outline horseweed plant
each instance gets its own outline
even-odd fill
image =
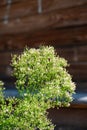
[[[42,46],[38,49],[31,48],[31,49],[26,48],[22,54],[18,56],[19,55],[14,55],[12,59],[13,74],[16,78],[16,86],[18,90],[20,95],[19,99],[14,98],[10,98],[6,99],[8,101],[7,105],[4,101],[4,103],[1,107],[0,116],[0,130],[38,130],[36,129],[43,130],[53,130],[54,126],[51,122],[51,120],[47,118],[47,109],[57,107],[65,106],[69,106],[73,98],[72,99],[72,94],[73,94],[75,90],[75,86],[70,75],[67,71],[66,69],[67,65],[68,65],[66,60],[62,58],[59,57],[55,52],[53,47],[49,46]]]

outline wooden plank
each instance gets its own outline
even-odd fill
[[[73,46],[72,48],[68,47],[70,48],[66,47],[67,48],[61,47],[63,48],[56,48],[56,51],[59,56],[66,59],[68,62],[68,63],[73,62],[75,61],[74,50]]]
[[[78,61],[85,62],[87,62],[87,46],[81,46],[77,48]]]
[[[82,6],[74,7],[69,9],[65,9],[65,10],[66,11],[62,10],[59,12],[57,13],[60,15],[56,15],[55,16],[55,20],[57,20],[58,20],[58,16],[61,17],[59,19],[61,20],[56,22],[57,21],[55,21],[55,25],[54,23],[53,28],[56,27],[54,28],[59,28],[60,25],[62,28],[62,25],[67,26],[77,26],[85,24],[87,24],[87,19],[85,18],[87,14],[87,9],[86,11],[87,7],[86,8],[87,4]]]
[[[80,25],[78,26],[82,25],[87,24],[87,5],[84,5],[84,6],[65,9],[63,10],[56,10],[52,12],[42,14],[38,15],[24,17],[23,19],[16,20],[10,21],[6,24],[0,23],[0,34],[13,34],[26,32],[30,33],[44,29],[60,28],[65,27],[75,26]]]
[[[18,50],[20,51],[16,51],[12,50],[14,51],[6,51],[0,52],[0,60],[1,58],[0,62],[0,66],[9,66],[11,63],[12,55],[17,54],[17,55],[21,54],[22,51]]]
[[[63,8],[71,7],[79,5],[86,4],[87,2],[86,0],[72,0],[74,1],[70,0],[61,0],[63,1],[57,0],[47,0],[49,1],[43,0],[42,2],[43,10],[45,7],[48,11],[50,9]],[[27,3],[29,0],[12,0],[12,4],[16,3],[20,3],[25,2]],[[6,0],[2,0],[1,2],[0,0],[0,7],[7,4],[7,1]],[[34,1],[36,0],[32,0]],[[37,1],[38,3],[38,0]]]
[[[38,33],[34,33],[30,35],[29,36],[28,38],[30,39],[28,40],[30,43],[34,43],[35,46],[39,46],[37,45],[40,44],[40,43],[46,45],[52,45],[56,47],[57,48],[59,46],[65,46],[69,45],[67,46],[78,45],[85,45],[83,44],[87,45],[87,26],[82,26],[84,27],[69,28],[60,29],[56,30],[52,30],[48,31],[50,30],[45,30],[41,32],[42,31],[36,32]],[[26,40],[27,42],[27,37]]]
[[[86,127],[87,127],[87,108],[82,108],[84,109],[78,108],[79,109],[75,108],[62,108],[58,109],[54,108],[55,109],[51,109],[50,108],[48,117],[53,120],[52,121],[52,122],[58,125],[64,125],[62,126],[67,125],[69,126],[69,125],[73,126]]]
[[[5,6],[8,4],[8,1],[7,0],[2,0],[0,1],[0,7]],[[13,3],[19,2],[20,0],[13,0],[11,1],[13,5]],[[22,1],[22,0],[21,0]]]
[[[77,45],[76,47],[76,45],[72,47],[68,47],[56,48],[57,53],[62,57],[63,57],[69,61],[67,62],[87,62],[87,54],[86,56],[87,52],[87,45],[78,45],[80,46]]]
[[[87,79],[87,61],[86,63],[82,63],[76,62],[78,63],[71,63],[69,68],[67,68],[70,74],[71,74],[74,81],[86,81]]]
[[[62,9],[71,7],[78,6],[85,4],[87,4],[87,0],[72,0],[74,1],[70,0],[60,0],[62,1],[58,0],[42,0],[42,8],[43,12],[48,12],[58,9]]]
[[[62,47],[74,46],[83,45],[87,45],[87,26],[82,26],[84,27],[69,28],[54,30],[45,30],[36,32],[32,34],[28,33],[19,34],[11,35],[13,34],[9,35],[1,35],[0,38],[0,50],[15,50],[19,49],[19,50],[24,48],[26,45],[30,47],[39,47],[41,45],[51,45],[55,47],[55,48]],[[86,50],[85,51],[86,53]]]
[[[10,9],[9,10],[9,14],[8,14],[10,19],[15,18],[16,18],[16,19],[24,16],[31,15],[36,13],[40,13],[37,11],[39,10],[38,1],[39,0],[28,1],[30,0],[20,0],[22,1],[18,0],[12,0]],[[52,11],[58,9],[62,9],[70,7],[79,6],[85,4],[87,4],[87,1],[85,0],[81,1],[83,0],[72,0],[74,1],[70,0],[61,0],[63,1],[55,0],[50,0],[46,1],[48,0],[44,0],[40,3],[42,3],[41,8],[42,6],[42,13],[44,13]],[[2,11],[0,13],[0,19],[3,19],[6,13],[7,8],[6,10],[8,4],[7,1],[3,0],[0,4],[0,8]]]
[[[6,2],[7,1],[3,0],[1,1],[0,2],[0,6],[2,6],[6,4]]]
[[[0,62],[0,66],[7,65],[9,65],[11,62],[11,53],[0,53],[0,60],[1,58]]]
[[[1,78],[7,76],[11,76],[10,72],[9,74],[10,70],[9,72],[9,66],[0,66],[0,76]]]
[[[9,20],[10,20],[14,18],[14,19],[19,20],[19,18],[30,15],[32,15],[36,14],[38,10],[37,7],[37,1],[36,0],[32,1],[27,1],[25,0],[25,3],[24,1],[15,3],[15,4],[12,3],[9,8],[9,13],[7,8],[9,7],[7,7],[8,5],[1,7],[0,10],[2,10],[0,13],[0,20],[3,20],[4,23],[4,19],[7,15]]]
[[[75,104],[73,103],[69,106],[72,108],[78,108],[83,109],[87,109],[87,104],[83,103],[85,104],[79,104],[81,103],[77,104],[79,103]]]

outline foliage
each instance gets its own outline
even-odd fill
[[[70,75],[67,71],[66,69],[67,65],[67,61],[64,59],[59,57],[55,52],[53,47],[47,46],[45,47],[43,46],[38,49],[31,48],[31,49],[26,48],[22,54],[18,56],[19,55],[14,55],[12,59],[13,74],[16,78],[16,86],[20,94],[21,98],[19,99],[13,98],[9,98],[7,99],[8,103],[6,106],[6,102],[1,106],[0,117],[0,130],[26,130],[36,130],[37,128],[41,130],[53,130],[54,127],[50,120],[47,117],[47,109],[53,107],[69,106],[69,105],[72,100],[72,94],[74,93],[75,87],[75,86]]]
[[[1,86],[3,86],[3,82],[1,80],[0,82],[0,104],[2,104],[4,100],[3,92],[4,88]]]

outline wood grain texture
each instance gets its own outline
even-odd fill
[[[78,62],[82,63],[86,63],[87,61],[87,45],[80,45],[76,46],[76,45],[72,47],[68,47],[56,48],[56,50],[59,56],[63,57],[68,60],[69,64],[71,62],[79,63]]]
[[[25,15],[25,17],[28,13],[28,15],[31,14],[29,15],[36,13],[34,12],[38,13],[38,0],[28,1],[30,0],[12,0],[11,3],[10,12],[9,16],[10,14],[10,18],[14,18],[18,16],[20,17]],[[42,8],[42,13],[44,13],[52,11],[58,9],[62,9],[70,7],[79,6],[85,4],[87,4],[87,1],[85,0],[81,1],[83,0],[72,0],[74,1],[70,0],[61,0],[63,1],[57,0],[42,0],[41,4]],[[0,3],[0,9],[2,10],[2,14],[4,14],[3,10],[6,10],[7,4],[8,6],[8,1],[4,0],[2,0]],[[16,13],[17,11],[17,15]]]
[[[58,9],[63,9],[67,8],[71,7],[69,8],[82,5],[87,4],[87,1],[85,0],[72,0],[74,1],[70,0],[61,0],[63,1],[57,0],[42,0],[42,4],[43,12],[48,12]]]
[[[4,24],[2,21],[0,24],[0,34],[13,34],[26,32],[30,33],[38,31],[44,29],[51,29],[67,27],[74,26],[80,26],[85,24],[86,26],[87,22],[87,5],[83,5],[85,6],[80,6],[72,8],[70,8],[62,10],[56,10],[52,12],[40,14],[36,14],[38,15],[24,17],[20,19],[16,19],[11,21],[10,22],[9,19],[7,24]]]
[[[76,109],[78,108],[65,108],[55,109],[57,108],[51,109],[49,111],[49,116],[48,116],[51,120],[52,118],[52,122],[59,125],[64,125],[62,126],[66,125],[70,126],[69,125],[73,126],[86,127],[87,127],[87,122],[86,124],[87,120],[87,107],[82,109],[80,108]]]
[[[78,82],[81,81],[87,81],[87,62],[85,63],[81,63],[77,62],[79,63],[71,63],[69,68],[68,69],[69,72],[72,76],[73,80]]]
[[[8,1],[7,0],[2,0],[0,1],[0,7],[6,6],[8,4]],[[20,1],[20,0],[12,0],[12,4],[13,4]],[[21,1],[22,1],[22,0]]]
[[[26,45],[30,47],[39,47],[41,45],[51,45],[55,47],[55,48],[62,47],[67,47],[83,45],[87,45],[87,26],[81,26],[83,27],[67,28],[60,29],[54,30],[55,29],[50,30],[46,30],[40,31],[33,33],[30,34],[30,33],[17,34],[13,35],[12,34],[8,35],[1,35],[0,38],[0,50],[6,50],[4,49],[12,50],[23,49]],[[86,52],[86,47],[85,50]],[[84,52],[84,49],[83,50]]]
[[[4,20],[4,18],[7,14],[8,16],[8,18],[9,20],[14,19],[18,20],[18,19],[22,17],[27,16],[33,15],[37,13],[38,9],[37,6],[38,8],[37,1],[36,0],[32,1],[27,0],[18,2],[14,1],[16,2],[13,1],[10,5],[9,10],[9,13],[7,7],[8,9],[8,3],[6,6],[2,6],[0,9],[1,10],[2,10],[0,13],[0,20]],[[8,11],[8,15],[7,13]]]

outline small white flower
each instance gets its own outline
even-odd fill
[[[24,96],[27,96],[27,93],[24,93]]]

